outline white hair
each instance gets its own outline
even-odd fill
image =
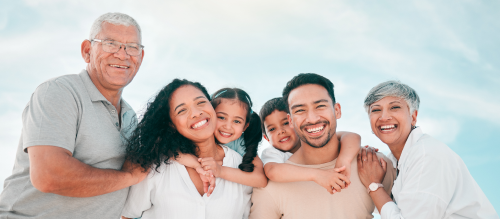
[[[409,107],[410,113],[412,113],[419,108],[420,100],[418,95],[415,90],[410,87],[409,86],[398,81],[387,81],[377,85],[371,89],[366,97],[364,103],[364,107],[368,114],[369,112],[370,105],[386,97],[396,97],[401,98],[406,101],[406,102]]]
[[[112,24],[117,25],[132,26],[131,25],[135,26],[138,32],[139,37],[139,41],[142,42],[142,38],[141,29],[138,23],[133,18],[126,14],[116,12],[114,13],[107,13],[102,15],[95,20],[91,28],[89,40],[93,40],[101,31],[103,22],[104,23],[105,22]]]

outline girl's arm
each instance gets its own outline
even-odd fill
[[[359,152],[361,145],[361,138],[358,134],[350,132],[344,132],[340,131],[342,132],[337,132],[338,139],[340,142],[340,152],[336,162],[335,168],[339,168],[343,166],[346,167],[344,171],[340,172],[346,176],[350,179],[351,167],[351,163],[357,156]]]
[[[325,188],[329,193],[333,194],[339,191],[347,186],[350,182],[349,178],[344,175],[338,172],[345,170],[345,167],[326,170],[303,167],[285,163],[268,162],[264,167],[265,172],[268,178],[273,181],[278,182],[286,182],[309,181],[313,181]]]
[[[191,154],[187,154],[179,153],[179,155],[175,160],[181,164],[187,167],[189,167],[195,169],[200,176],[204,186],[204,192],[207,193],[207,196],[210,196],[213,191],[215,187],[215,178],[212,173],[203,169],[197,157]]]
[[[234,168],[222,166],[215,162],[213,158],[200,158],[200,162],[203,168],[207,170],[211,170],[215,177],[219,177],[224,179],[230,181],[249,186],[254,187],[265,187],[267,184],[267,178],[264,173],[263,166],[261,159],[257,156],[253,159],[254,168],[254,172],[245,172],[237,168]]]

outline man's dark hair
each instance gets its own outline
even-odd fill
[[[267,101],[262,107],[259,113],[259,114],[261,121],[262,129],[262,133],[267,136],[264,123],[266,117],[268,116],[276,110],[281,111],[287,113],[289,113],[288,107],[284,104],[283,98],[279,97],[278,97]]]
[[[282,94],[283,96],[283,100],[285,104],[287,109],[289,109],[288,98],[291,91],[300,86],[308,84],[316,84],[324,87],[327,91],[332,100],[332,101],[335,105],[336,102],[334,94],[334,86],[332,82],[328,79],[320,75],[313,73],[300,73],[300,74],[294,77],[288,82],[283,90]]]

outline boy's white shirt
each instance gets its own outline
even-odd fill
[[[269,162],[281,163],[285,163],[293,154],[289,152],[283,152],[271,146],[263,150],[261,157],[261,159],[264,165]]]

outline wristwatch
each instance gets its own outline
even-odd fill
[[[383,184],[372,182],[374,183],[372,183],[368,186],[367,191],[369,193],[373,191],[376,191],[377,189],[382,187],[382,188],[384,187]]]

